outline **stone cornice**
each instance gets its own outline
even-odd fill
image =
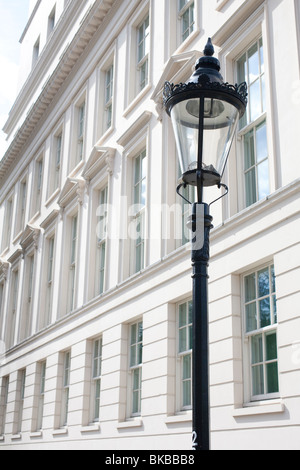
[[[111,176],[114,170],[114,161],[116,149],[112,148],[95,146],[92,151],[89,158],[86,163],[82,175],[85,180],[89,181],[95,176],[99,174],[101,170],[105,169],[107,173]]]
[[[108,12],[112,6],[115,0],[96,0],[94,4],[87,13],[81,24],[81,25],[70,44],[62,55],[57,66],[43,88],[39,96],[29,111],[25,120],[17,132],[12,142],[0,163],[0,186],[7,171],[20,152],[33,131],[36,125],[40,120],[60,88],[65,81],[103,21]]]
[[[38,246],[38,241],[40,233],[40,229],[31,225],[28,224],[25,229],[22,235],[20,242],[23,252],[25,252],[27,248],[33,245],[36,249]]]

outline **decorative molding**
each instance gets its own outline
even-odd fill
[[[130,127],[126,131],[117,141],[117,143],[123,147],[127,147],[126,146],[138,132],[141,129],[148,124],[153,114],[149,111],[144,111]]]
[[[68,177],[62,190],[58,201],[58,205],[62,208],[64,208],[68,205],[70,201],[74,200],[77,196],[78,200],[81,205],[83,204],[84,194],[86,184],[85,180],[81,179],[72,178]]]
[[[21,258],[23,254],[23,250],[20,248],[18,248],[8,259],[7,261],[12,265],[16,263],[20,258],[21,260]]]
[[[36,250],[38,248],[38,244],[40,233],[40,228],[38,228],[28,224],[22,234],[22,236],[20,240],[20,244],[24,253],[32,244]]]
[[[90,181],[103,170],[107,172],[111,177],[114,171],[114,167],[115,155],[116,149],[108,147],[101,147],[96,145],[93,149],[89,157],[83,170],[82,175],[85,180],[89,182]]]
[[[113,7],[114,0],[102,0],[94,2],[93,6],[89,9],[85,17],[82,21],[81,26],[64,52],[61,56],[58,64],[51,75],[43,86],[40,94],[29,110],[24,121],[19,127],[13,140],[0,163],[0,182],[2,182],[6,173],[19,154],[37,124],[45,113],[48,107],[80,58],[93,37],[104,20],[109,11]],[[22,89],[11,111],[10,116],[4,127],[6,133],[9,131],[13,117],[22,115],[21,108],[25,106],[21,102],[23,96],[28,97],[28,89],[36,74],[40,73],[39,69],[44,70],[43,62],[47,58],[43,55]]]
[[[2,278],[6,281],[7,280],[7,276],[9,268],[9,263],[5,261],[0,259],[0,278]]]
[[[170,98],[175,96],[192,90],[207,91],[219,93],[229,95],[240,100],[245,106],[247,103],[247,85],[245,81],[239,85],[237,84],[233,85],[226,83],[211,82],[209,76],[205,74],[201,74],[199,78],[197,83],[192,82],[188,83],[184,83],[174,84],[167,82],[165,84],[163,93],[164,103],[165,107]]]
[[[44,230],[46,229],[54,222],[58,215],[59,211],[58,209],[53,209],[49,215],[42,221],[40,225]]]
[[[164,113],[163,100],[163,91],[165,82],[168,81],[177,83],[189,77],[193,69],[196,62],[202,55],[199,51],[189,51],[171,57],[166,64],[164,70],[152,95],[151,98],[156,104],[156,111],[158,116],[157,120],[162,121],[163,111]]]
[[[227,22],[223,23],[219,30],[212,36],[212,41],[215,46],[221,47],[228,39],[231,35],[235,33],[246,20],[261,6],[265,5],[265,0],[244,0],[244,1],[240,8],[236,11],[234,15],[230,16]]]

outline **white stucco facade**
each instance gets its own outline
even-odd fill
[[[22,36],[20,91],[4,128],[10,145],[0,165],[0,450],[29,449],[190,450],[192,425],[190,392],[191,382],[189,363],[191,356],[189,309],[192,293],[190,249],[182,230],[184,209],[176,194],[178,171],[172,125],[161,104],[164,81],[178,83],[189,78],[209,36],[212,40],[225,82],[236,83],[244,73],[249,85],[248,121],[240,124],[223,180],[229,187],[229,195],[211,206],[214,227],[210,236],[209,297],[211,449],[299,449],[300,417],[300,163],[299,159],[300,61],[300,0],[94,0],[39,0],[32,2],[29,19]],[[218,189],[204,191],[208,203],[220,195]]]

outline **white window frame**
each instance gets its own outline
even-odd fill
[[[42,256],[42,267],[39,291],[39,302],[37,310],[36,327],[38,331],[49,326],[55,319],[53,318],[54,302],[57,298],[55,294],[59,284],[59,274],[56,261],[56,255],[58,246],[57,231],[57,215],[58,211],[54,210],[46,220],[40,225],[44,231],[43,237]],[[50,257],[50,243],[52,239],[54,239],[52,267],[52,272],[51,274]],[[65,246],[63,251],[66,251]],[[64,275],[66,279],[66,274],[64,274]],[[62,265],[64,262],[63,258]]]
[[[22,429],[23,413],[24,404],[26,379],[26,369],[25,369],[18,371],[17,395],[16,406],[16,418],[14,424],[14,429],[15,427],[13,434],[17,434],[21,433]]]
[[[45,326],[51,325],[52,316],[52,312],[53,290],[54,272],[55,266],[55,259],[56,239],[55,234],[53,234],[47,238],[47,247],[46,251],[47,255],[46,278],[46,304],[45,309],[46,307],[45,314]]]
[[[268,52],[269,44],[269,37],[266,26],[265,17],[265,10],[262,4],[243,24],[232,33],[232,28],[228,33],[227,39],[223,43],[219,58],[221,62],[221,67],[227,82],[234,83],[238,82],[237,67],[237,60],[242,57],[243,53],[250,48],[253,43],[262,37],[264,52],[265,74],[265,80],[266,84],[271,83],[272,65],[269,61],[269,56]],[[225,171],[224,179],[232,189],[230,198],[225,203],[226,216],[229,217],[246,208],[243,159],[244,157],[242,136],[247,130],[247,126],[238,131],[231,152],[233,157],[228,160],[227,167]],[[276,148],[274,145],[274,124],[272,118],[272,113],[273,101],[271,91],[271,87],[266,85],[266,111],[258,119],[258,124],[266,118],[267,128],[267,137],[269,164],[269,185],[271,194],[277,187],[277,183],[280,177],[275,173],[279,170],[276,161]]]
[[[57,129],[54,133],[51,141],[51,145],[49,163],[49,174],[47,196],[47,204],[49,199],[55,195],[60,187],[61,183],[62,164],[63,158],[64,134],[64,125],[60,124]]]
[[[180,9],[180,0],[169,0],[166,4],[166,13],[169,24],[169,36],[166,38],[167,42],[168,57],[188,51],[192,44],[198,37],[201,31],[200,24],[201,26],[200,15],[201,13],[200,2],[196,0],[187,0],[187,3]],[[183,15],[191,6],[194,2],[194,22],[193,27],[187,37],[183,41],[182,32],[182,27]]]
[[[124,169],[124,177],[122,183],[122,193],[125,197],[122,198],[122,205],[120,214],[121,234],[121,253],[132,253],[136,234],[135,217],[136,213],[133,201],[134,171],[134,158],[146,148],[146,197],[144,235],[144,257],[145,255],[144,270],[148,266],[149,260],[148,252],[149,208],[149,180],[151,161],[151,157],[148,152],[150,147],[149,140],[150,133],[149,122],[153,113],[144,112],[135,122],[131,127],[117,142],[124,148],[122,165]],[[131,276],[135,275],[135,261],[132,256],[124,256],[120,255],[120,261],[119,280],[121,281]]]
[[[108,184],[107,184],[97,191],[98,199],[98,205],[97,210],[98,222],[96,228],[96,258],[95,281],[95,296],[103,294],[106,289],[106,282],[107,250],[107,244],[108,238],[107,238],[108,210]]]
[[[136,77],[137,89],[136,94],[139,94],[148,85],[149,81],[149,64],[150,42],[150,17],[148,12],[142,22],[138,25],[136,34],[137,40],[137,79]],[[142,47],[142,54],[139,53]]]
[[[132,252],[131,261],[132,259],[131,268],[131,275],[139,272],[145,268],[145,226],[147,199],[147,149],[145,148],[133,157],[132,165],[133,169],[132,182],[132,189],[133,193],[132,198],[132,206],[131,219],[130,223],[135,229],[133,234],[135,239],[131,240],[131,254]],[[140,169],[144,164],[146,174],[140,173],[137,181],[137,175],[136,173],[138,160],[140,160]],[[144,204],[141,200],[143,192],[143,184],[145,184],[145,199]],[[144,159],[146,163],[142,163]],[[138,196],[136,192],[138,189]]]
[[[45,394],[46,372],[47,366],[46,359],[38,364],[39,388],[38,391],[37,416],[36,419],[36,431],[41,431],[43,427],[44,404],[45,398]]]
[[[134,418],[142,415],[142,372],[143,358],[142,360],[143,352],[143,322],[141,319],[129,325],[129,365],[128,402],[128,406],[127,414],[129,418]],[[140,341],[139,328],[141,328],[142,332],[142,338]],[[136,330],[136,334],[135,337],[133,337],[133,326]],[[137,396],[137,407],[135,407],[135,396]],[[135,378],[137,377],[137,383]]]
[[[19,264],[16,266],[14,266],[11,272],[10,279],[9,307],[7,316],[6,337],[6,343],[7,349],[11,348],[15,343],[16,331],[17,327],[18,315],[19,293],[20,281],[20,268]]]
[[[4,220],[2,236],[1,248],[1,252],[9,248],[11,243],[12,227],[13,218],[14,198],[13,194],[11,194],[7,199],[5,203],[5,209]]]
[[[253,402],[273,399],[280,397],[280,390],[278,364],[278,344],[277,347],[277,357],[268,360],[266,353],[266,337],[275,333],[277,338],[277,312],[275,311],[276,305],[276,284],[274,291],[273,288],[266,296],[259,296],[258,285],[258,273],[263,272],[267,269],[269,270],[269,276],[272,276],[272,267],[274,270],[274,263],[270,262],[245,273],[242,277],[242,307],[243,317],[242,321],[243,329],[243,338],[244,352],[243,356],[244,368],[245,394],[245,402]],[[267,383],[267,364],[277,363],[278,383],[279,391],[268,393],[266,389]],[[264,392],[260,394],[255,394],[253,390],[252,368],[263,367],[263,382]],[[270,325],[264,326],[259,325],[260,316],[259,314],[260,302],[264,302],[269,299],[270,301]],[[251,352],[252,344],[252,339],[260,337],[262,337],[262,353],[263,357],[262,361],[252,363],[253,356]],[[247,317],[246,310],[247,306],[255,303],[256,305],[257,318],[256,316],[257,325],[257,329],[248,329],[246,318]],[[245,279],[255,274],[255,298],[246,302],[246,296]],[[272,277],[269,277],[271,288],[272,281]]]
[[[84,101],[78,106],[77,107],[77,145],[76,160],[76,164],[80,163],[83,159],[84,157],[84,153],[85,131],[86,109],[86,102]]]
[[[106,69],[105,73],[105,77],[104,110],[105,115],[104,124],[104,130],[103,128],[104,133],[111,128],[113,120],[113,105],[114,83],[114,65],[112,62],[111,65]]]
[[[36,41],[33,47],[32,58],[32,68],[34,68],[34,67],[38,61],[40,54],[40,36],[39,36]]]
[[[262,47],[264,57],[265,55],[265,48],[262,36],[262,33],[252,41],[251,41],[235,61],[236,73],[237,74],[238,61],[241,60],[243,56],[246,56],[247,72],[247,76],[249,73],[248,67],[249,59],[249,51],[256,46],[258,47],[259,66],[259,75],[252,83],[259,83],[259,93],[261,112],[252,119],[250,114],[251,112],[251,86],[248,90],[249,95],[248,100],[248,104],[245,115],[240,122],[241,128],[238,130],[237,137],[240,142],[240,151],[243,157],[242,160],[243,187],[244,191],[243,197],[244,203],[244,207],[248,207],[262,199],[270,194],[270,152],[268,146],[268,133],[266,99],[266,91],[262,86],[262,82],[266,80],[265,67],[262,73],[260,47]],[[257,160],[257,155],[256,137],[258,130],[265,126],[267,146],[266,156],[260,161]],[[248,168],[245,167],[246,155],[245,157],[246,147],[246,139],[251,136],[252,133],[254,141],[253,147],[254,157],[254,163]],[[268,188],[260,196],[259,179],[258,171],[267,163],[268,184]],[[254,174],[255,180],[255,194],[248,194],[247,191],[246,178],[252,175],[252,179]],[[240,82],[238,75],[237,78]]]
[[[78,247],[79,225],[79,215],[77,211],[75,214],[71,216],[69,221],[70,227],[70,243],[69,247],[68,268],[68,277],[67,300],[67,312],[71,312],[74,310],[76,303],[76,297],[75,293],[76,289],[76,277],[77,259]]]
[[[42,153],[34,162],[34,171],[31,200],[31,217],[32,219],[36,217],[40,214],[42,201],[43,182],[44,168],[44,156]]]
[[[62,384],[61,407],[61,414],[60,427],[65,427],[68,425],[69,403],[70,382],[71,360],[71,352],[70,350],[63,353],[63,369]]]
[[[55,4],[50,13],[48,17],[47,35],[47,39],[49,38],[55,27],[56,23],[56,4]]]
[[[176,388],[177,392],[176,395],[177,411],[180,412],[187,411],[192,409],[192,347],[190,347],[192,342],[192,322],[190,322],[189,313],[189,309],[192,309],[192,300],[186,300],[177,304],[177,355]],[[187,323],[181,324],[180,320],[180,310],[181,306],[184,306],[186,311],[186,315]],[[184,396],[185,395],[184,390],[185,383],[187,383],[187,387],[190,387],[190,398],[189,403],[185,403]],[[190,372],[189,377],[185,375],[184,368],[186,358],[189,362]],[[186,348],[181,348],[181,342],[184,338],[184,333],[181,337],[181,331],[185,333],[185,338]]]
[[[151,19],[152,15],[151,11],[152,11],[151,5],[153,0],[147,0],[142,2],[141,6],[133,17],[127,28],[127,35],[128,39],[127,44],[127,62],[125,87],[125,108],[124,115],[126,118],[127,115],[140,101],[151,88],[152,86],[152,23]],[[145,55],[139,61],[138,50],[138,42],[139,28],[141,27],[148,16],[149,16],[149,51],[146,51]],[[145,85],[141,90],[140,85],[140,71],[142,66],[147,63],[147,76]]]
[[[101,336],[93,341],[92,348],[92,362],[91,385],[91,422],[99,422],[100,418],[100,411],[101,391],[102,369],[102,356],[103,340]]]
[[[19,340],[21,341],[26,339],[30,336],[31,332],[32,323],[33,305],[33,298],[35,290],[34,288],[35,276],[35,270],[36,260],[35,251],[34,249],[27,253],[26,252],[23,279],[22,305],[19,329]]]
[[[24,229],[25,227],[27,205],[28,189],[28,181],[27,174],[26,176],[22,178],[20,182],[18,191],[17,208],[15,224],[15,238],[14,240],[19,236]]]
[[[96,111],[97,116],[95,120],[95,127],[94,132],[95,136],[94,140],[100,145],[106,140],[115,128],[115,100],[114,98],[116,90],[116,86],[117,64],[116,59],[117,45],[116,40],[113,45],[105,55],[102,60],[99,66],[97,76],[97,92],[98,100],[97,98],[98,105]],[[109,99],[106,99],[107,73],[112,70],[111,92]],[[107,113],[109,108],[111,108],[111,121],[109,127],[107,121]]]
[[[195,8],[195,1],[193,0],[184,0],[184,5],[180,5],[182,0],[178,0],[178,17],[180,24],[180,44],[187,40],[190,35],[194,32],[196,27],[195,15],[196,13]],[[187,13],[188,15],[188,28],[184,30],[183,28],[184,24],[184,18]],[[191,15],[193,15],[193,20],[191,16]],[[189,33],[186,35],[187,31]]]
[[[8,401],[9,385],[10,379],[9,381],[9,376],[4,376],[2,379],[1,387],[0,402],[0,436],[4,436],[5,432],[6,418],[7,407]]]
[[[87,120],[88,110],[87,91],[85,88],[78,96],[73,105],[72,120],[71,146],[70,150],[69,172],[72,177],[80,170],[84,163],[85,159],[86,143],[86,138]]]

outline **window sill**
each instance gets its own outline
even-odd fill
[[[97,146],[101,146],[115,130],[115,128],[112,124],[101,136],[97,142]]]
[[[29,437],[33,439],[36,438],[41,438],[43,436],[43,432],[41,431],[38,431],[30,433],[30,436]]]
[[[135,107],[149,91],[150,90],[152,89],[152,83],[148,83],[144,89],[140,91],[138,95],[134,98],[126,108],[123,113],[123,117],[127,117],[127,116]]]
[[[179,45],[173,55],[174,56],[178,55],[186,51],[186,50],[190,45],[200,34],[201,30],[198,28],[196,28],[183,42]]]
[[[98,432],[100,431],[100,424],[98,423],[93,423],[93,424],[85,426],[82,426],[80,430],[81,433]]]
[[[271,414],[282,413],[285,411],[285,407],[284,403],[280,400],[270,400],[270,402],[264,401],[266,402],[253,403],[245,404],[243,408],[235,409],[232,414],[234,418],[240,418],[244,417],[262,415],[267,414]]]
[[[48,198],[45,203],[45,206],[48,207],[55,199],[59,194],[60,192],[60,188],[57,188]]]
[[[165,424],[169,425],[172,424],[179,424],[189,422],[193,421],[192,420],[192,411],[188,411],[185,413],[179,414],[171,416],[168,416],[165,421]]]
[[[19,434],[15,434],[11,436],[11,440],[21,440],[22,436],[21,437],[21,433],[17,433]]]
[[[140,418],[137,418],[130,420],[119,423],[118,422],[117,428],[118,430],[134,428],[143,426],[143,420]]]
[[[53,430],[52,434],[53,436],[64,435],[68,434],[68,428],[63,428],[59,429]]]

